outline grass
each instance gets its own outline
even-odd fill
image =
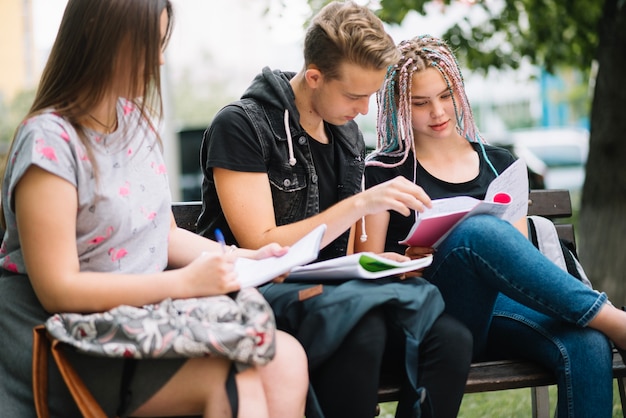
[[[486,417],[501,418],[526,418],[532,416],[531,405],[531,397],[529,388],[503,391],[466,394],[463,399],[459,413],[458,418],[482,418]],[[613,418],[623,417],[616,380],[614,380],[613,413]],[[381,412],[378,418],[393,418],[395,412],[396,404],[395,402],[381,404]],[[554,416],[557,395],[556,392],[556,386],[549,387],[551,416]]]

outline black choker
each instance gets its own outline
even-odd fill
[[[117,118],[111,125],[107,125],[103,123],[91,114],[88,114],[89,117],[99,125],[105,129],[104,133],[108,134],[114,131],[114,129],[117,123]]]

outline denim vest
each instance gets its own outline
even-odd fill
[[[315,215],[319,213],[319,195],[318,174],[314,166],[306,132],[299,124],[295,126],[291,122],[289,127],[292,139],[295,164],[290,166],[289,146],[285,129],[284,110],[274,107],[266,107],[254,100],[243,99],[228,105],[241,107],[250,119],[261,147],[271,188],[275,214],[275,221],[278,226],[293,223]],[[364,167],[365,146],[362,135],[355,122],[350,122],[342,126],[327,125],[338,145],[336,155],[338,171],[337,176],[337,185],[338,199],[342,200],[361,191],[361,183]],[[205,170],[205,178],[203,182],[203,210],[198,221],[198,233],[210,237],[214,228],[220,228],[228,241],[236,242],[226,222],[219,203],[211,170]],[[349,231],[347,231],[329,245],[327,257],[335,257],[345,255],[348,247]],[[291,115],[290,121],[297,119],[298,115]]]

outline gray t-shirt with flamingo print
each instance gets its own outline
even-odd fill
[[[7,226],[0,252],[0,265],[7,270],[26,275],[13,207],[12,194],[16,185],[30,166],[35,165],[67,181],[76,187],[78,202],[76,218],[76,242],[81,271],[133,273],[150,273],[164,270],[167,264],[168,236],[170,224],[171,196],[161,148],[157,136],[145,120],[140,121],[140,113],[130,101],[120,100],[118,104],[118,130],[108,135],[86,130],[87,137],[94,151],[89,155],[75,130],[68,121],[51,111],[29,118],[19,128],[8,161],[3,187],[3,205]],[[41,239],[55,239],[42,232]],[[45,208],[46,202],[40,204]]]

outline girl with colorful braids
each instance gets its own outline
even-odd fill
[[[392,211],[367,216],[360,226],[355,251],[393,251],[413,257],[434,253],[433,264],[419,273],[439,288],[446,304],[446,312],[463,322],[472,332],[474,340],[474,359],[517,357],[533,360],[554,371],[558,382],[558,417],[610,417],[612,412],[612,351],[609,337],[619,348],[626,348],[626,313],[608,302],[606,294],[591,289],[543,256],[527,238],[526,217],[513,224],[488,215],[473,216],[462,223],[436,248],[408,248],[398,243],[404,238],[414,222],[415,213],[407,217]],[[378,94],[378,145],[366,162],[365,184],[368,188],[401,175],[420,185],[431,199],[465,195],[483,199],[489,183],[515,160],[507,150],[485,144],[475,124],[460,69],[453,53],[443,40],[426,35],[401,42],[398,47],[402,55],[398,62],[389,68],[382,88]]]

